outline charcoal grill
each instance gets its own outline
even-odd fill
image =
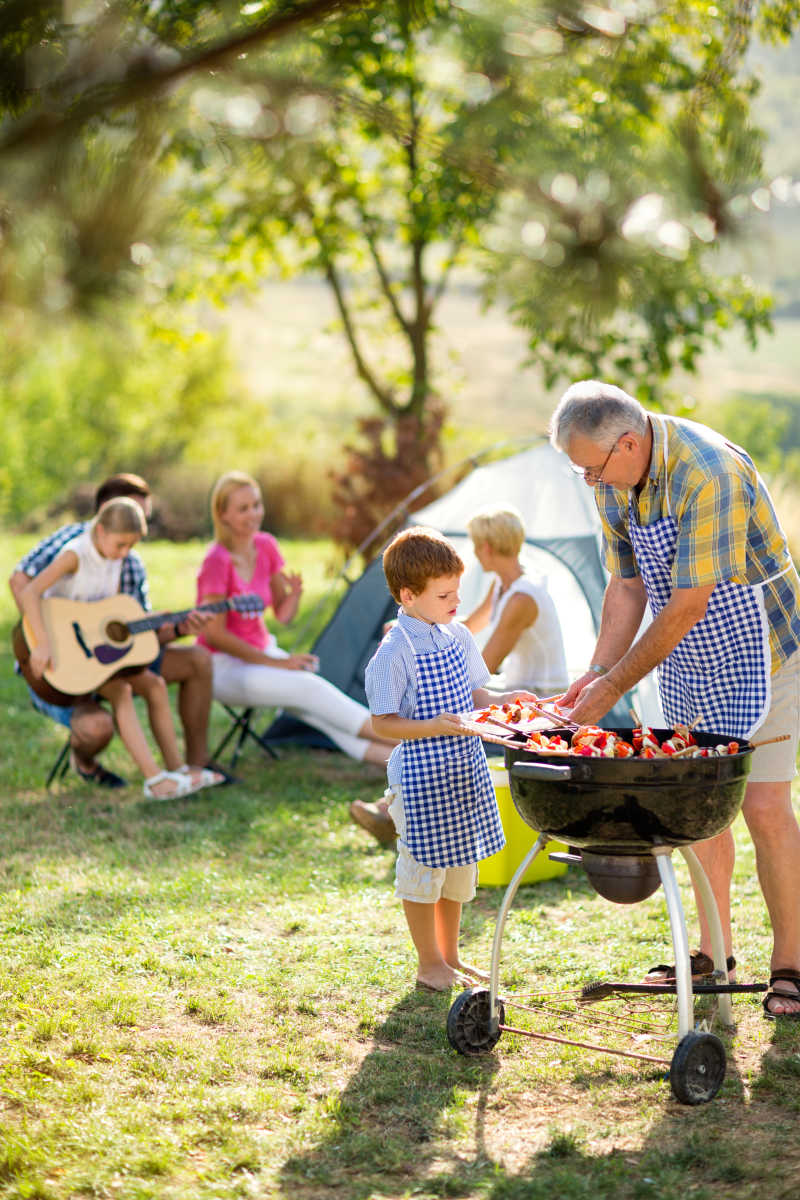
[[[728,981],[724,942],[716,903],[704,872],[690,844],[715,836],[731,824],[742,805],[753,747],[742,741],[736,754],[705,758],[600,758],[532,752],[509,744],[504,751],[513,801],[522,819],[540,835],[520,864],[504,894],[494,934],[489,988],[472,988],[457,997],[447,1018],[450,1043],[463,1054],[480,1054],[492,1049],[505,1029],[505,1007],[499,996],[499,967],[502,936],[510,908],[524,873],[549,840],[565,841],[571,849],[568,860],[582,863],[592,884],[604,896],[619,903],[633,903],[663,887],[670,925],[675,965],[675,983],[627,985],[628,990],[670,992],[677,996],[678,1044],[669,1066],[672,1092],[682,1103],[699,1104],[714,1098],[725,1075],[725,1050],[718,1036],[693,1027],[693,992],[714,992],[718,997],[720,1020],[732,1025],[731,992],[763,990],[764,984],[736,985]],[[676,848],[682,853],[710,927],[715,971],[712,984],[692,985],[687,932],[671,856]],[[695,732],[698,745],[712,747],[730,740],[725,734]],[[633,731],[629,728],[612,731],[629,742]],[[660,742],[671,735],[672,730],[654,730]]]

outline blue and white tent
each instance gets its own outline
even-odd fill
[[[600,525],[591,489],[570,468],[568,459],[544,440],[516,454],[475,468],[446,494],[408,516],[408,524],[429,525],[451,538],[466,565],[460,615],[470,613],[488,589],[490,580],[473,557],[466,521],[485,506],[513,505],[523,516],[527,536],[522,556],[529,573],[545,577],[562,623],[569,678],[577,678],[591,661],[607,577],[600,558]],[[396,606],[387,589],[379,554],[349,587],[338,608],[312,647],[320,659],[320,673],[352,697],[365,703],[364,670],[381,639],[384,623],[396,615]],[[654,725],[662,723],[654,682],[647,678],[631,699],[643,720]],[[605,725],[628,725],[630,721],[627,703],[619,705],[606,719]],[[266,736],[276,739],[291,735],[288,718],[279,718]]]

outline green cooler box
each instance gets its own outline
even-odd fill
[[[505,848],[479,863],[479,886],[506,886],[538,836],[519,816],[512,800],[507,771],[502,759],[489,760],[489,767],[494,785],[495,793],[506,839]],[[523,885],[563,875],[567,870],[567,864],[551,861],[548,856],[551,851],[566,851],[567,847],[562,842],[552,841],[546,844],[529,867],[522,879]]]

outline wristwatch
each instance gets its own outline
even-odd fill
[[[608,668],[600,664],[595,664],[589,665],[588,671],[592,672],[600,676],[607,674]]]

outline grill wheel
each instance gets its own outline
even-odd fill
[[[464,1056],[475,1056],[490,1052],[500,1039],[501,1031],[490,1032],[490,989],[476,987],[463,992],[454,1001],[449,1011],[447,1021],[447,1033],[451,1046]],[[505,1013],[503,1003],[498,1002],[499,1024],[505,1023]]]
[[[670,1069],[670,1085],[675,1098],[682,1104],[697,1105],[712,1100],[717,1093],[725,1077],[726,1059],[724,1047],[719,1038],[712,1034],[690,1031],[680,1041],[673,1056]]]

